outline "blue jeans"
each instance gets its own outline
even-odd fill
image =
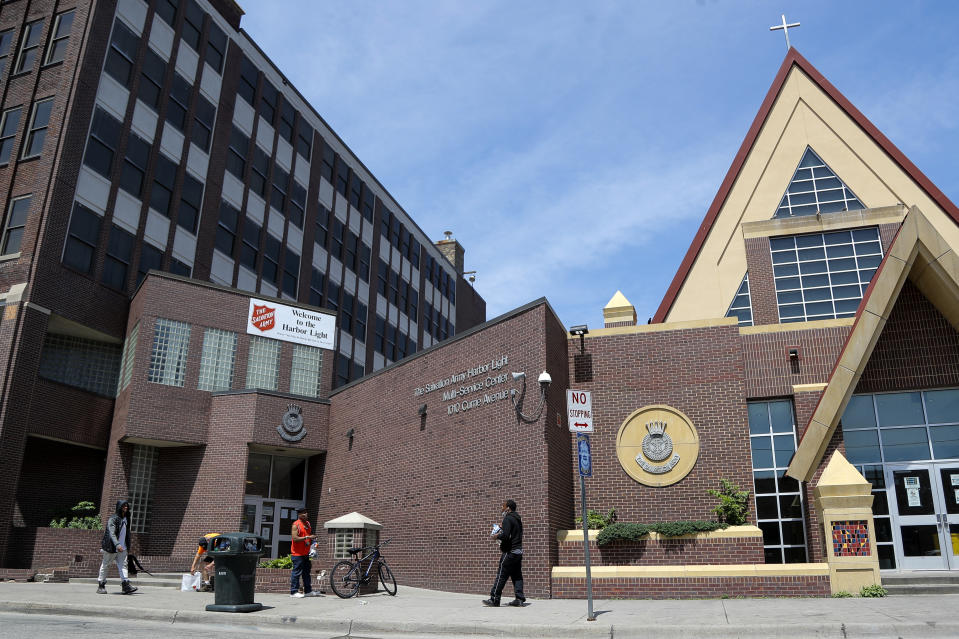
[[[308,556],[305,555],[301,556],[291,555],[293,566],[291,572],[290,590],[292,595],[298,592],[300,578],[302,577],[304,593],[308,593],[312,591],[311,580],[311,562]]]

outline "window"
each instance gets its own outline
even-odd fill
[[[857,210],[865,207],[852,192],[816,154],[811,148],[807,147],[798,167],[783,197],[774,217],[787,217],[830,213],[848,210]]]
[[[79,203],[75,203],[73,210],[63,257],[63,264],[84,273],[92,273],[93,259],[98,243],[101,220],[97,214]]]
[[[323,206],[321,204],[317,213],[315,235],[314,241],[317,245],[325,249],[327,242],[329,225],[330,211]]]
[[[297,294],[300,262],[300,256],[293,252],[287,248],[284,261],[282,287],[283,292],[296,299]]]
[[[201,95],[197,95],[194,124],[191,130],[191,142],[207,152],[209,149],[216,112],[216,107]]]
[[[139,37],[132,32],[123,22],[118,19],[114,23],[113,32],[105,62],[104,71],[125,87],[130,88],[131,82],[131,73],[134,66],[140,41]]]
[[[191,266],[175,258],[171,257],[169,271],[170,273],[180,275],[187,277],[191,277],[192,270]]]
[[[269,233],[266,232],[263,252],[262,271],[262,280],[274,285],[278,283],[279,267],[279,263],[281,251],[281,242]]]
[[[110,231],[101,282],[110,287],[121,291],[125,290],[126,281],[135,242],[135,237],[124,229],[114,225]]]
[[[213,391],[221,391],[230,390],[232,386],[235,364],[236,347],[238,338],[237,333],[213,328],[207,328],[204,333],[198,385],[198,390]]]
[[[151,190],[150,201],[151,208],[168,217],[170,216],[170,207],[176,174],[177,168],[176,164],[167,158],[163,153],[158,153],[157,158],[156,165],[154,169],[154,182]]]
[[[240,254],[240,263],[252,271],[256,272],[256,263],[259,250],[259,240],[261,232],[261,227],[251,220],[247,218],[244,224],[241,249]]]
[[[166,121],[182,132],[185,130],[186,120],[192,88],[189,82],[176,72],[174,72],[172,85],[166,111]]]
[[[238,94],[252,106],[255,104],[255,97],[258,80],[259,72],[255,65],[247,58],[243,55],[241,62],[240,80],[237,90]]]
[[[308,464],[306,459],[295,457],[275,456],[251,452],[248,457],[246,487],[246,495],[257,495],[277,499],[302,501],[305,493],[305,481]],[[284,519],[283,529],[289,528],[291,519],[296,516],[291,512],[290,517]],[[289,551],[290,542],[281,542],[281,548],[284,543],[286,550],[281,553]]]
[[[739,326],[753,326],[753,321],[751,311],[751,302],[749,288],[748,271],[744,276],[740,286],[725,316],[726,317],[737,317]]]
[[[22,156],[24,159],[39,156],[41,153],[47,130],[49,123],[53,102],[53,97],[39,101],[34,104],[30,122],[28,129],[26,133]]]
[[[132,373],[135,361],[135,355],[138,338],[139,321],[133,328],[127,336],[124,342],[121,359],[120,373],[119,373],[117,394],[126,388],[129,384],[132,378]]]
[[[368,308],[365,304],[357,299],[356,303],[356,307],[354,315],[354,330],[353,335],[358,339],[365,342],[366,341],[367,319]]]
[[[278,95],[277,89],[270,83],[264,79],[261,90],[261,95],[258,110],[259,113],[272,127],[276,114]]]
[[[321,168],[321,176],[327,180],[332,186],[333,182],[333,169],[335,162],[335,154],[331,147],[324,143],[323,144],[323,148]]]
[[[363,282],[368,282],[371,260],[371,249],[364,243],[360,239],[359,246],[359,262],[357,268],[357,273]]]
[[[225,201],[221,201],[219,219],[215,239],[215,248],[228,256],[232,257],[235,245],[239,215],[239,211],[235,208]]]
[[[253,156],[251,164],[251,169],[249,180],[250,189],[262,197],[265,197],[267,181],[267,176],[269,171],[270,159],[267,153],[262,150],[258,144],[254,144]]]
[[[277,384],[279,365],[280,341],[258,336],[251,336],[250,340],[247,373],[246,387],[252,389],[277,390]]]
[[[155,4],[156,13],[170,26],[175,26],[175,23],[178,0],[157,0]]]
[[[337,364],[336,369],[336,373],[333,386],[338,387],[350,382],[351,361],[347,356],[341,353],[337,353],[336,358]]]
[[[354,535],[351,529],[348,531],[337,531],[335,534],[333,559],[349,559],[351,556],[349,551],[353,546]]]
[[[177,224],[191,233],[196,233],[202,200],[203,188],[203,184],[194,178],[189,173],[185,173],[181,190],[181,199],[177,219]]]
[[[352,175],[349,199],[351,205],[358,210],[360,207],[361,194],[365,187],[364,183],[359,179],[355,172]]]
[[[340,288],[339,284],[331,280],[328,284],[326,307],[332,310],[336,310],[339,308]]]
[[[307,192],[305,187],[299,184],[295,178],[290,180],[291,188],[288,211],[288,216],[291,222],[298,228],[302,228],[305,210]]]
[[[357,248],[358,240],[357,236],[347,229],[345,233],[344,251],[343,260],[345,266],[352,271],[356,272],[357,252]]]
[[[308,161],[310,160],[314,129],[301,119],[297,136],[296,149],[299,154]]]
[[[419,268],[421,247],[420,243],[413,237],[411,240],[411,250],[409,258],[413,267],[415,268]]]
[[[138,268],[137,285],[141,283],[150,270],[162,270],[162,263],[163,251],[146,243],[141,243],[141,249],[140,260]]]
[[[122,165],[119,186],[126,191],[136,197],[141,198],[151,145],[135,134],[130,133],[127,144],[126,154]]]
[[[280,118],[277,127],[279,135],[289,143],[293,144],[293,136],[294,124],[296,117],[296,112],[292,105],[285,98],[280,109]]]
[[[5,71],[10,52],[14,33],[12,29],[9,29],[4,31],[0,32],[0,77],[3,73]]]
[[[274,164],[272,179],[273,188],[271,194],[271,205],[279,211],[284,211],[284,202],[289,182],[289,174],[281,168],[278,164]]]
[[[246,166],[246,158],[248,153],[250,141],[248,137],[235,126],[232,126],[226,169],[241,180],[243,180]]]
[[[148,533],[151,514],[152,502],[159,452],[156,447],[140,445],[134,445],[131,465],[129,487],[132,532],[141,533]]]
[[[103,176],[110,179],[114,155],[122,128],[121,123],[101,109],[97,107],[92,122],[91,129],[84,158],[84,164]]]
[[[330,245],[330,254],[337,259],[342,260],[343,256],[344,230],[344,225],[335,216],[332,221],[332,239]]]
[[[375,351],[384,354],[385,348],[385,319],[377,314],[375,317],[374,332],[374,347]]]
[[[323,273],[315,268],[313,268],[311,272],[311,276],[309,296],[309,304],[316,306],[322,306],[322,299],[325,286],[325,277]]]
[[[14,73],[20,73],[32,70],[40,45],[43,28],[43,19],[27,23],[22,31],[21,42]]]
[[[47,52],[45,64],[52,64],[64,61],[75,11],[71,10],[60,14],[55,17],[50,41]]]
[[[387,264],[380,259],[378,262],[377,285],[377,290],[379,294],[386,298],[387,294],[389,271]]]
[[[338,324],[340,329],[352,334],[353,328],[353,306],[354,298],[352,294],[344,291],[342,302],[339,308],[339,317]]]
[[[878,227],[865,228],[795,236],[770,237],[770,245],[780,321],[784,323],[848,317],[854,316],[864,293],[883,257]]]
[[[8,206],[7,217],[3,234],[2,249],[2,255],[19,253],[25,225],[28,215],[32,197],[27,195],[12,200]]]
[[[148,46],[144,56],[140,82],[138,86],[138,96],[140,100],[155,110],[158,108],[162,94],[163,80],[166,70],[166,62]]]
[[[181,38],[192,48],[196,51],[199,51],[199,45],[205,14],[201,8],[192,0],[187,0],[185,7],[185,18],[182,29]]]
[[[804,519],[804,496],[799,482],[784,474],[796,450],[795,422],[791,402],[787,401],[748,402],[748,416],[757,520],[759,528],[763,531],[765,558],[767,564],[802,563],[807,562]]]
[[[219,73],[222,73],[228,39],[225,33],[211,20],[209,28],[208,41],[206,51],[206,62]]]
[[[374,208],[374,202],[375,198],[372,192],[368,186],[364,185],[362,199],[360,208],[363,216],[367,221],[371,223],[373,222]]]
[[[418,294],[416,290],[411,287],[409,291],[408,314],[413,321],[417,321],[418,315]]]
[[[348,166],[344,163],[342,159],[338,159],[337,164],[337,169],[335,187],[343,197],[348,197],[348,187],[350,170]]]
[[[153,342],[148,372],[148,381],[161,384],[182,387],[184,383],[191,327],[187,323],[161,318],[157,318],[155,325]]]
[[[9,162],[11,156],[14,143],[14,139],[18,128],[22,107],[16,107],[3,112],[0,122],[0,164],[5,164]]]
[[[317,397],[320,393],[320,388],[322,361],[322,350],[316,347],[294,344],[292,362],[290,388],[290,393],[312,397]]]

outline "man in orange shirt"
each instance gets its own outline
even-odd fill
[[[312,590],[311,579],[311,562],[309,556],[310,546],[316,536],[312,534],[312,529],[308,519],[308,510],[304,507],[297,510],[297,518],[292,525],[291,557],[293,564],[291,572],[291,597],[314,597],[320,595]],[[303,593],[298,592],[299,588],[299,583],[301,576],[303,584]]]
[[[190,574],[195,573],[201,561],[206,565],[203,566],[204,578],[202,586],[204,590],[211,588],[211,577],[214,572],[215,566],[213,559],[207,553],[209,545],[213,538],[219,536],[219,533],[210,533],[205,535],[199,541],[197,550],[192,564],[190,570]]]

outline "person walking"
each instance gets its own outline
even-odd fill
[[[139,590],[130,584],[128,576],[127,557],[132,540],[131,533],[130,510],[129,502],[125,500],[117,500],[115,513],[108,520],[101,543],[101,549],[103,556],[98,577],[98,594],[107,594],[106,587],[107,571],[111,563],[116,563],[121,577],[121,588],[123,594],[131,594]]]
[[[208,554],[209,546],[213,539],[219,536],[219,533],[210,533],[199,539],[197,550],[190,569],[190,574],[194,574],[203,562],[203,568],[204,578],[200,589],[207,590],[212,590],[212,579],[215,569],[215,563],[211,556]]]
[[[291,559],[293,563],[290,586],[291,597],[299,598],[320,596],[312,590],[311,579],[311,562],[309,556],[310,546],[315,537],[312,533],[312,529],[308,519],[308,510],[304,507],[297,510],[297,518],[292,525]],[[302,576],[303,593],[299,593],[299,583]]]
[[[522,541],[523,533],[523,526],[520,516],[516,512],[516,504],[514,500],[508,498],[502,505],[503,521],[502,525],[494,528],[490,536],[500,540],[500,547],[501,555],[498,566],[496,579],[492,588],[490,598],[483,601],[484,606],[499,607],[502,592],[508,579],[512,580],[515,599],[509,602],[509,606],[521,607],[525,605],[525,596],[523,590],[522,561],[523,557]]]

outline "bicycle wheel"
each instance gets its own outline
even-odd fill
[[[385,562],[380,562],[378,570],[379,580],[388,594],[395,597],[397,590],[397,585],[395,579],[391,570]]]
[[[359,578],[358,565],[347,560],[337,562],[331,573],[330,580],[331,586],[335,594],[341,598],[348,599],[355,595],[360,587]]]

